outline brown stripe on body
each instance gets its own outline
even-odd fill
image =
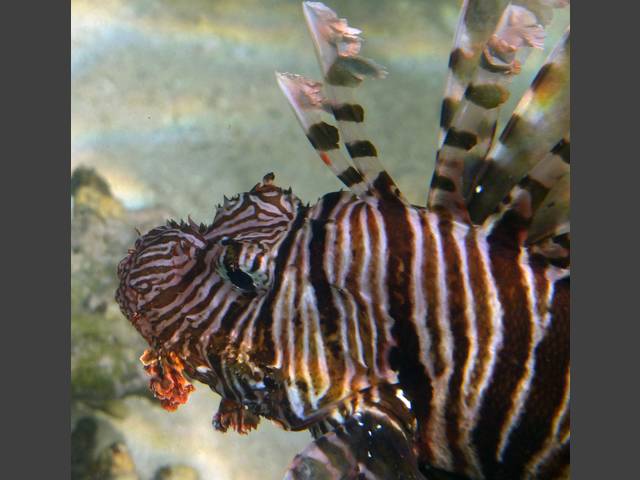
[[[524,473],[523,468],[535,453],[541,449],[548,437],[555,434],[552,428],[553,419],[562,412],[568,378],[568,371],[570,362],[569,351],[569,278],[555,282],[553,299],[550,308],[550,323],[535,351],[535,369],[523,411],[518,423],[509,438],[503,457],[505,461],[500,470],[504,478],[518,478]]]
[[[384,325],[385,317],[385,313],[383,310],[383,300],[380,296],[379,288],[383,280],[379,274],[379,264],[381,252],[381,237],[380,226],[376,220],[372,206],[368,205],[365,209],[367,213],[366,220],[367,235],[371,252],[369,267],[370,275],[370,285],[371,299],[375,313],[375,318],[378,320],[376,345],[377,349],[377,365],[378,371],[383,372],[388,369],[388,352],[391,347],[386,338]]]
[[[331,247],[334,253],[333,264],[333,277],[330,281],[336,286],[335,290],[335,294],[339,296],[345,309],[346,318],[349,319],[347,333],[348,331],[348,338],[349,350],[354,358],[359,358],[358,338],[359,334],[357,330],[361,314],[358,303],[351,293],[345,289],[345,285],[341,285],[341,280],[343,273],[349,267],[346,265],[342,265],[342,252],[345,248],[346,234],[345,230],[342,226],[346,216],[350,210],[350,206],[344,205],[337,213],[334,219],[334,224],[336,228],[334,242]],[[348,287],[348,278],[345,274],[345,283]],[[364,352],[360,351],[363,356],[362,362],[364,362]]]
[[[323,347],[327,347],[324,343],[324,338],[321,325],[317,325],[314,318],[314,311],[317,312],[316,306],[303,301],[301,308],[306,308],[308,321],[307,326],[309,333],[309,364],[308,366],[311,377],[312,386],[316,396],[321,397],[326,386],[324,378],[325,374],[323,365],[326,361],[326,350],[323,355]],[[320,337],[319,342],[315,341],[318,335]]]
[[[287,309],[283,313],[281,342],[283,355],[283,372],[287,375],[291,376],[289,372],[293,372],[293,377],[289,381],[294,382],[305,405],[309,405],[310,399],[310,389],[314,387],[314,375],[317,379],[317,365],[313,362],[309,362],[304,358],[305,350],[310,351],[309,355],[313,359],[311,347],[313,343],[312,330],[309,312],[303,298],[305,287],[305,263],[309,261],[305,244],[308,229],[301,229],[302,237],[297,246],[297,251],[289,268],[295,268],[295,284],[288,286],[293,292],[293,301],[291,310]],[[289,351],[290,347],[289,334],[293,340],[293,352]],[[294,364],[289,366],[290,358]]]
[[[285,271],[289,266],[289,257],[298,233],[304,224],[306,217],[307,207],[300,207],[287,235],[278,249],[278,254],[275,260],[274,275],[274,283],[265,301],[262,305],[261,309],[256,321],[257,328],[252,343],[258,346],[260,354],[258,354],[260,361],[270,365],[276,358],[275,345],[272,337],[273,319],[272,310],[281,291]]]
[[[431,386],[426,370],[420,359],[420,349],[418,329],[411,320],[412,314],[410,276],[412,268],[414,241],[408,222],[406,208],[401,202],[389,200],[379,202],[379,210],[383,218],[387,241],[388,260],[387,269],[387,290],[389,294],[389,313],[394,321],[391,332],[396,344],[391,350],[389,360],[391,368],[398,373],[399,382],[405,394],[410,401],[417,421],[418,429],[423,440],[418,447],[421,448],[420,456],[424,458],[428,452],[426,451],[426,438],[427,418],[429,411]]]
[[[346,388],[352,393],[361,389],[363,384],[362,381],[366,377],[366,373],[362,364],[358,359],[358,347],[356,337],[357,333],[355,330],[361,322],[366,321],[366,318],[361,318],[361,313],[356,304],[353,298],[347,291],[337,288],[333,288],[333,293],[338,302],[342,305],[344,312],[344,317],[341,321],[345,322],[346,338],[346,348],[345,357],[348,355],[353,366],[353,375],[347,385],[347,378],[343,383],[341,379],[336,380],[345,385]],[[346,362],[350,361],[345,358]]]
[[[450,330],[452,337],[452,352],[453,370],[449,378],[447,400],[444,414],[447,438],[452,456],[452,466],[455,472],[464,472],[467,467],[467,462],[464,454],[460,447],[460,427],[461,387],[463,380],[464,369],[469,352],[470,343],[467,333],[469,320],[466,316],[466,309],[465,288],[461,270],[461,262],[453,232],[453,222],[448,219],[441,219],[439,223],[443,254],[443,264],[445,268],[445,279],[448,296],[447,301]]]
[[[490,349],[493,332],[491,299],[487,282],[487,272],[484,265],[479,248],[476,228],[470,228],[466,236],[467,264],[471,289],[474,300],[476,325],[477,349],[475,362],[470,376],[469,393],[465,403],[470,406],[474,405],[479,394],[480,382],[486,372],[492,353]]]
[[[289,346],[287,334],[287,325],[288,319],[297,314],[297,301],[299,294],[299,289],[296,287],[300,284],[298,280],[300,273],[299,269],[296,265],[291,265],[282,273],[287,277],[282,282],[279,301],[281,302],[280,321],[279,332],[274,333],[279,336],[274,340],[274,346],[278,355],[276,358],[280,360],[279,364],[281,364],[283,371],[287,373],[287,364],[289,357]],[[272,329],[275,321],[273,318],[271,325]],[[268,338],[274,338],[271,333]]]
[[[428,221],[426,214],[421,214],[420,218],[423,235],[424,264],[423,277],[423,289],[427,302],[427,316],[425,320],[426,328],[431,341],[431,348],[428,353],[430,361],[433,367],[434,375],[439,378],[444,372],[446,367],[442,352],[442,339],[438,320],[440,313],[440,305],[438,283],[438,271],[439,267],[438,263],[436,242]]]
[[[325,353],[328,353],[327,360],[329,371],[332,377],[331,387],[328,393],[329,398],[333,398],[337,391],[341,389],[343,384],[341,380],[346,373],[344,359],[346,352],[342,352],[340,326],[338,325],[339,313],[335,305],[329,282],[324,267],[324,262],[326,235],[326,224],[341,197],[341,193],[337,192],[324,196],[322,202],[322,209],[317,218],[310,221],[312,235],[308,245],[309,257],[309,280],[315,292],[315,297],[325,348]]]
[[[444,372],[446,366],[442,351],[442,337],[438,320],[440,313],[440,306],[438,282],[438,268],[439,270],[436,242],[426,214],[422,212],[419,216],[423,237],[423,268],[422,285],[415,288],[421,288],[425,295],[427,311],[424,321],[425,330],[430,340],[430,349],[426,354],[433,371],[434,379],[440,377]],[[433,400],[433,386],[428,378],[424,390],[417,393],[423,396],[424,410],[419,412],[414,408],[414,413],[424,420],[419,421],[420,455],[422,461],[429,461],[433,459],[435,447],[433,440],[428,433],[428,418]]]
[[[309,279],[314,289],[319,308],[320,319],[326,334],[330,337],[334,337],[339,328],[336,322],[338,314],[332,299],[329,287],[329,283],[324,266],[325,245],[326,237],[326,224],[329,219],[332,212],[340,200],[341,196],[341,192],[336,192],[324,196],[322,200],[322,210],[316,218],[310,220],[311,232],[311,237],[308,245],[309,255]]]
[[[347,290],[351,293],[361,314],[358,322],[358,326],[361,340],[363,347],[363,354],[366,365],[369,369],[373,368],[376,362],[374,355],[373,340],[374,333],[371,329],[370,321],[367,308],[367,299],[364,299],[361,294],[360,281],[361,273],[364,266],[364,242],[366,241],[365,234],[362,230],[360,219],[361,212],[365,207],[364,203],[359,203],[350,211],[349,220],[349,228],[351,239],[351,264],[345,268],[349,269],[346,281]]]
[[[310,271],[311,253],[308,247],[313,233],[308,224],[314,220],[307,219],[307,224],[304,229],[304,235],[300,244],[300,249],[297,254],[295,260],[297,270],[296,277],[296,287],[295,310],[292,314],[295,318],[294,329],[291,333],[295,346],[303,336],[305,331],[308,337],[308,343],[305,337],[301,345],[308,350],[308,363],[304,364],[302,360],[296,366],[296,372],[309,371],[311,384],[305,387],[313,389],[315,396],[319,397],[324,389],[324,382],[323,363],[325,359],[323,353],[324,340],[322,334],[322,327],[316,324],[315,314],[319,315],[317,298],[313,291],[314,302],[310,303],[307,297],[309,294],[307,290],[312,288],[309,275]],[[311,396],[298,378],[297,384],[303,398],[310,401]],[[320,343],[315,339],[320,335]],[[302,359],[302,354],[295,357]],[[287,319],[287,324],[291,323],[290,319]]]
[[[506,244],[493,234],[488,237],[491,270],[496,286],[500,303],[504,312],[502,326],[503,340],[492,375],[491,381],[483,394],[477,422],[472,434],[472,439],[477,450],[484,476],[492,479],[498,471],[498,447],[501,440],[500,436],[513,406],[514,398],[519,383],[526,374],[526,364],[531,343],[532,331],[532,313],[528,308],[527,284],[519,264],[520,251],[516,244]]]

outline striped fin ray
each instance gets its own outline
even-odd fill
[[[284,73],[276,73],[277,82],[293,110],[308,139],[322,160],[341,181],[357,195],[361,196],[367,193],[367,185],[361,173],[353,167],[340,149],[340,136],[337,128],[325,118],[330,110],[326,99],[321,92],[322,84],[296,74]]]
[[[474,223],[480,224],[495,211],[500,202],[509,192],[538,162],[542,161],[557,143],[570,128],[570,33],[568,29],[536,76],[531,86],[523,96],[497,142],[492,146],[475,186],[467,208]]]
[[[509,4],[523,7],[535,15],[542,25],[547,25],[552,19],[552,9],[565,7],[569,4],[569,0],[515,0],[511,2],[507,0],[464,0],[461,10],[454,40],[454,44],[449,59],[449,73],[441,110],[439,148],[443,145],[446,134],[468,86],[474,75],[484,49],[494,33],[503,13]]]
[[[364,128],[364,108],[353,98],[353,89],[359,86],[365,77],[384,78],[387,73],[384,68],[369,59],[359,56],[362,40],[359,35],[361,31],[348,25],[346,19],[338,18],[335,12],[319,2],[303,2],[303,10],[323,75],[327,95],[331,103],[331,108],[343,138],[346,148],[356,167],[362,174],[373,193],[384,194],[390,193],[397,197],[402,198],[401,192],[380,161],[375,145],[369,140]]]
[[[568,268],[570,263],[569,259],[570,255],[570,176],[568,172],[563,175],[549,192],[534,216],[530,225],[528,243],[532,245],[533,251],[546,257],[554,264],[563,268]]]
[[[535,244],[548,238],[564,234],[569,231],[570,195],[570,136],[568,132],[564,138],[555,145],[547,158],[533,169],[528,176],[534,181],[538,182],[550,190],[539,207],[535,209],[527,240],[529,244]]]
[[[441,110],[439,147],[443,145],[446,133],[450,126],[458,106],[464,95],[466,87],[471,79],[479,62],[482,50],[494,31],[509,0],[464,0],[461,10],[453,45],[449,60],[449,73]]]
[[[521,6],[510,4],[504,11],[498,25],[482,50],[478,65],[460,100],[441,147],[438,152],[436,165],[429,193],[428,205],[429,209],[444,208],[452,212],[459,218],[467,220],[465,201],[469,196],[472,184],[486,154],[492,144],[500,106],[509,98],[509,86],[514,76],[518,73],[529,52],[529,47],[542,48],[544,41],[544,29],[535,14]]]
[[[519,238],[519,242],[532,245],[563,233],[568,229],[569,219],[570,167],[570,138],[568,132],[553,148],[511,191],[503,200],[497,213],[489,217],[485,223],[489,230],[498,228],[512,232]]]

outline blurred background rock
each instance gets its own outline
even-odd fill
[[[265,422],[249,436],[216,433],[209,423],[220,399],[200,384],[189,403],[174,413],[166,412],[151,398],[138,358],[146,346],[115,305],[116,267],[138,234],[171,218],[191,217],[197,222],[209,222],[221,198],[250,189],[268,171],[275,172],[277,185],[290,186],[304,201],[311,201],[342,186],[315,156],[276,85],[273,71],[291,71],[315,78],[320,77],[298,0],[72,0],[72,126],[71,130],[72,208],[71,242],[72,318],[72,463],[74,479],[280,479],[289,461],[311,439],[307,433],[286,433]],[[385,164],[412,202],[424,203],[433,165],[440,101],[445,82],[447,61],[459,5],[457,0],[338,0],[327,3],[365,33],[364,54],[389,68],[387,80],[364,83],[360,97],[367,111],[368,127]],[[534,52],[517,81],[506,115],[569,20],[567,11],[555,18],[544,52]]]

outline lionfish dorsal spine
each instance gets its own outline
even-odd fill
[[[526,232],[525,242],[532,245],[568,232],[569,215],[570,171],[570,136],[568,132],[541,161],[536,164],[526,176],[515,185],[503,200],[497,212],[489,217],[485,222],[487,230],[508,227],[517,223],[523,232]],[[558,261],[559,255],[554,255],[554,261]]]
[[[368,187],[360,171],[353,167],[340,148],[340,133],[334,124],[330,113],[331,109],[328,101],[321,91],[322,84],[299,75],[288,73],[277,73],[276,77],[278,85],[284,94],[307,138],[325,165],[336,175],[339,180],[358,196],[367,195]]]
[[[465,203],[468,199],[476,176],[482,166],[484,158],[492,144],[501,105],[509,99],[509,86],[515,75],[519,73],[522,65],[531,47],[539,48],[543,46],[545,32],[534,13],[522,6],[510,4],[504,11],[493,33],[481,51],[478,65],[465,88],[464,93],[451,119],[442,144],[438,151],[436,165],[431,184],[428,202],[428,208],[444,208],[455,211],[458,217],[467,220]]]
[[[526,91],[497,141],[488,153],[482,173],[478,177],[468,208],[472,219],[477,223],[481,223],[494,211],[501,200],[508,194],[512,187],[543,159],[568,133],[570,126],[569,90],[570,86],[570,32],[567,30],[537,74],[528,90]]]
[[[505,0],[464,0],[461,9],[454,39],[454,44],[449,59],[449,72],[441,108],[439,146],[443,145],[445,137],[461,100],[478,64],[482,52],[500,19],[502,13],[509,2]]]
[[[349,26],[346,19],[339,18],[334,11],[319,2],[303,2],[303,11],[314,46],[323,77],[330,108],[336,121],[346,148],[357,169],[362,175],[373,194],[384,195],[391,195],[397,198],[403,198],[399,189],[380,161],[377,149],[364,129],[365,115],[364,107],[356,101],[353,91],[367,78],[384,78],[387,73],[385,69],[373,61],[359,55],[362,42],[359,29]]]

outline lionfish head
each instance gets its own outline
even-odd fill
[[[152,354],[143,355],[143,362],[148,368],[156,359],[181,369],[183,364],[191,372],[204,362],[212,362],[226,351],[234,339],[241,341],[238,337],[241,323],[256,313],[273,284],[278,249],[299,212],[302,203],[289,191],[273,185],[274,174],[268,174],[252,190],[225,201],[217,211],[211,226],[197,225],[189,219],[188,223],[171,221],[139,237],[134,246],[118,266],[119,287],[115,296],[121,310],[150,345]],[[204,354],[195,359],[184,357],[182,345],[194,340],[202,343],[198,350]],[[149,367],[149,371],[163,370]]]

